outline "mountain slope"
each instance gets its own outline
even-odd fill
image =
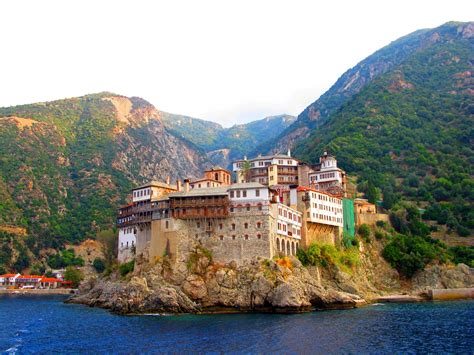
[[[261,143],[275,138],[291,124],[295,121],[296,117],[288,115],[282,115],[272,116],[245,124],[235,125],[229,128],[224,128],[218,124],[204,120],[183,116],[166,113],[162,112],[162,116],[165,126],[171,131],[177,133],[206,151],[211,160],[216,164],[226,166],[234,159],[241,158],[251,152]]]
[[[129,98],[108,93],[101,93],[82,97],[0,109],[0,197],[0,226],[11,225],[26,227],[30,236],[28,247],[37,254],[42,249],[48,247],[57,248],[65,242],[75,242],[94,235],[98,230],[113,227],[117,205],[123,203],[131,187],[152,179],[162,180],[169,176],[173,179],[200,176],[202,169],[210,165],[204,154],[191,143],[168,132],[161,121],[160,113],[150,104],[141,98]]]
[[[359,188],[364,191],[370,183],[379,188],[392,200],[394,194],[406,200],[417,201],[419,206],[426,208],[425,218],[435,220],[451,229],[457,229],[461,235],[470,235],[474,226],[474,150],[474,23],[449,23],[428,32],[423,32],[422,36],[430,35],[430,44],[417,49],[402,62],[372,81],[345,103],[298,145],[295,155],[307,161],[316,162],[320,152],[327,150],[334,154],[349,173],[359,176]]]
[[[306,108],[298,117],[296,121],[278,136],[275,140],[259,145],[255,151],[260,153],[271,152],[283,152],[296,146],[298,142],[307,137],[313,129],[325,123],[332,114],[336,112],[339,108],[367,85],[380,76],[392,69],[417,52],[438,44],[448,39],[443,37],[440,29],[425,29],[417,31],[394,41],[385,47],[377,51],[344,73],[328,91],[324,93],[321,97]],[[457,24],[453,23],[445,25],[457,30]]]

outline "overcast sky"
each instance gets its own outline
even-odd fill
[[[297,115],[332,85],[342,73],[381,47],[402,36],[421,28],[436,27],[450,20],[465,21],[474,20],[474,1],[455,0],[435,1],[398,0],[376,1],[296,1],[242,1],[206,0],[176,1],[107,1],[103,0],[85,1],[39,1],[0,1],[0,27],[2,50],[0,57],[0,107],[77,96],[104,91],[130,96],[139,96],[149,101],[161,110],[215,121],[227,126],[281,113]]]

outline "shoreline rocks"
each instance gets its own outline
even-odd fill
[[[371,302],[389,302],[401,299],[408,301],[427,300],[425,296],[430,289],[441,288],[474,287],[474,269],[461,264],[455,267],[444,265],[433,265],[415,276],[412,280],[402,280],[394,270],[384,266],[373,267],[375,262],[382,263],[369,257],[363,258],[359,266],[348,273],[335,266],[326,268],[304,267],[297,258],[290,258],[290,265],[280,265],[277,261],[255,259],[241,266],[231,263],[225,265],[213,263],[210,257],[200,254],[195,258],[198,262],[191,265],[185,260],[179,260],[173,265],[167,257],[158,259],[153,265],[138,256],[134,273],[125,279],[113,273],[106,279],[92,279],[82,284],[78,294],[70,298],[67,302],[105,308],[119,314],[175,313],[233,313],[253,312],[296,313],[327,309],[344,309],[360,307]]]

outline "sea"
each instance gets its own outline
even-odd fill
[[[474,301],[436,302],[397,304],[375,304],[363,308],[347,310],[319,311],[301,314],[257,314],[173,315],[152,315],[124,316],[116,315],[102,309],[64,303],[64,296],[6,295],[0,295],[0,353],[10,354],[39,353],[107,353],[111,354],[166,353],[263,353],[308,354],[358,353],[374,354],[415,353],[441,353],[474,354]]]

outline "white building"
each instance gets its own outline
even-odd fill
[[[269,186],[294,184],[298,182],[298,169],[299,161],[291,157],[289,150],[287,155],[277,154],[279,155],[265,156],[259,156],[249,160],[245,157],[244,159],[233,162],[233,172],[236,174],[238,183],[247,182],[254,182]],[[246,176],[243,175],[243,169],[247,163],[249,166],[249,170],[246,174]]]
[[[133,258],[134,254],[134,250],[136,246],[136,228],[133,226],[129,226],[127,227],[119,228],[118,247],[118,261],[121,263],[125,262]]]
[[[330,188],[338,187],[341,188],[343,187],[344,177],[344,171],[337,166],[337,161],[335,157],[325,152],[320,158],[319,169],[309,173],[309,178],[310,186],[318,190],[330,190]]]
[[[324,224],[339,227],[343,227],[343,212],[342,199],[327,193],[310,188],[300,186],[296,189],[298,194],[303,194],[302,199],[308,208],[306,208],[306,221],[308,222]],[[290,204],[297,203],[294,200],[294,192],[290,191]]]

